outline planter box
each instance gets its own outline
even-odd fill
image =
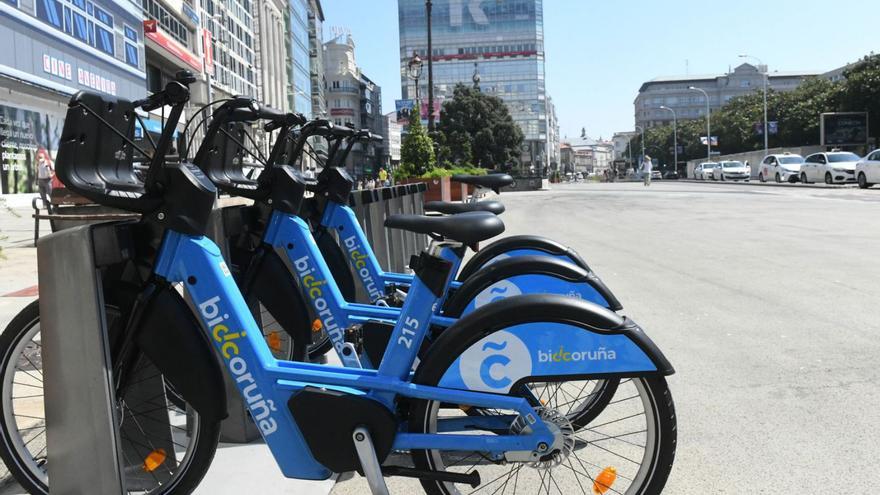
[[[426,201],[438,201],[443,200],[442,193],[442,179],[436,179],[410,178],[397,181],[398,184],[418,183],[422,182],[427,184],[427,190],[424,197]],[[446,180],[449,184],[450,194],[449,201],[462,201],[462,184]],[[472,192],[469,187],[468,194]]]

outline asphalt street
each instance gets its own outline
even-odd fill
[[[649,189],[635,183],[554,185],[552,191],[501,195],[508,211],[503,215],[509,234],[528,233],[546,235],[576,248],[622,301],[624,312],[642,325],[676,367],[677,374],[669,378],[678,416],[678,446],[676,460],[665,494],[764,494],[875,493],[880,481],[877,465],[877,426],[880,422],[880,301],[880,190],[786,188],[656,181]],[[367,483],[358,478],[338,483],[334,493],[365,493]],[[415,493],[416,483],[395,479],[389,483],[394,493]]]
[[[678,415],[678,446],[676,460],[665,494],[766,494],[875,493],[880,481],[876,458],[880,403],[880,266],[880,190],[822,189],[683,183],[656,181],[649,189],[637,183],[554,185],[551,191],[504,194],[506,234],[542,234],[574,247],[622,301],[625,314],[639,322],[677,368],[669,380]],[[298,487],[270,481],[279,474],[267,455],[247,454],[249,471],[238,474],[262,493],[327,493],[329,483]],[[0,263],[0,293],[34,284],[26,273],[30,250],[8,240],[7,260]],[[356,475],[336,483],[333,494],[367,494],[366,480]],[[391,493],[418,493],[421,489],[414,480],[390,478]],[[198,493],[227,493],[225,486],[209,474],[210,490]],[[0,298],[7,311],[27,300]],[[217,454],[222,462],[233,462],[235,448]],[[14,279],[25,283],[10,284],[12,269],[23,273]]]

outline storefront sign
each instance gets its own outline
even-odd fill
[[[174,56],[181,60],[200,73],[202,69],[202,64],[200,59],[186,49],[181,44],[164,33],[159,28],[152,31],[148,31],[147,21],[144,21],[144,25],[145,37],[152,40]]]
[[[215,74],[213,56],[213,52],[212,33],[207,29],[203,29],[203,48],[205,68],[206,72],[213,76]]]

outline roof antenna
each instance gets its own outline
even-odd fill
[[[688,76],[689,76],[689,59],[687,59],[685,60],[686,68],[685,75]]]

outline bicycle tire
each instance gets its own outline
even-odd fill
[[[184,472],[174,477],[170,482],[148,492],[152,495],[179,493],[189,493],[194,490],[206,473],[213,459],[219,440],[220,422],[211,422],[200,419],[194,410],[189,413],[194,415],[193,423],[198,426],[191,436],[195,441]],[[9,414],[15,413],[4,406],[0,420],[0,457],[18,483],[30,494],[49,494],[47,482],[30,468],[22,452],[15,448],[13,437],[21,432],[10,430]],[[39,323],[39,303],[36,299],[15,316],[0,336],[0,375],[0,396],[5,396],[2,387],[7,386],[8,381],[5,375],[10,368],[10,360],[17,357],[15,352],[21,342]]]

